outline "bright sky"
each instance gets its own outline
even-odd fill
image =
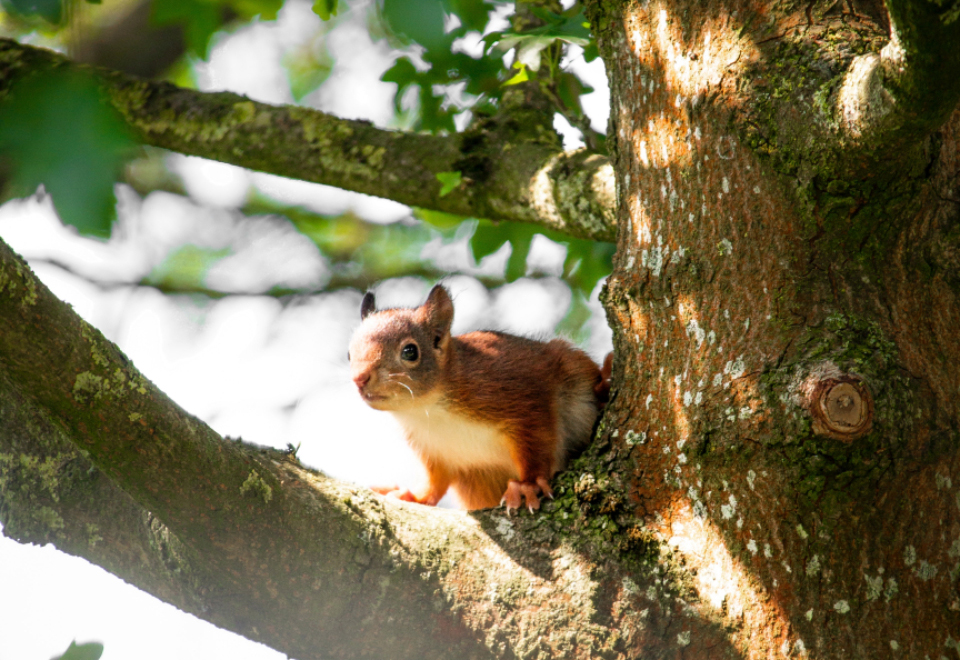
[[[359,484],[417,485],[423,472],[388,415],[366,408],[349,382],[345,352],[351,330],[359,320],[360,291],[338,292],[287,305],[267,297],[241,296],[203,304],[170,298],[148,288],[100,287],[43,261],[61,261],[95,279],[136,279],[181,245],[230,246],[235,254],[210,273],[209,285],[248,291],[279,285],[298,286],[325,281],[328,266],[313,244],[281,219],[242,224],[234,210],[254,187],[273,197],[331,214],[349,209],[370,220],[386,222],[407,216],[409,210],[395,203],[192,158],[173,156],[173,167],[182,175],[192,199],[155,192],[145,199],[120,189],[119,228],[108,243],[79,238],[60,224],[47,200],[12,201],[0,208],[0,236],[28,260],[49,288],[121,347],[143,373],[181,405],[222,433],[277,447],[300,444],[299,458],[306,464]],[[236,660],[281,659],[283,655],[187,615],[90,564],[49,547],[25,546],[0,536],[0,660],[46,660],[63,652],[72,640],[103,642],[103,660],[231,657]],[[311,39],[321,28],[307,1],[288,0],[278,22],[258,24],[221,39],[208,62],[197,66],[202,89],[230,89],[273,104],[292,101],[280,59],[289,46]],[[550,335],[569,303],[570,291],[556,278],[524,279],[490,292],[471,276],[446,279],[456,303],[455,333],[491,326],[520,333]],[[391,62],[386,44],[370,42],[359,12],[345,19],[328,43],[338,63],[331,78],[305,102],[346,117],[365,118],[383,126],[390,123],[392,87],[377,80]],[[403,278],[384,282],[376,289],[381,305],[410,306],[421,303],[431,283]],[[587,72],[599,91],[583,100],[596,126],[605,127],[608,104],[601,63],[573,65]],[[612,342],[594,291],[591,343],[585,347],[599,361]],[[439,263],[465,263],[467,247],[464,241],[451,245],[431,244],[423,256]],[[530,258],[545,272],[563,261],[563,248],[545,240],[536,242]],[[508,256],[503,250],[480,265],[494,270]]]

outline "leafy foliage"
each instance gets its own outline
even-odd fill
[[[504,69],[501,57],[495,57],[484,51],[478,58],[463,51],[460,42],[472,32],[480,34],[486,31],[495,4],[481,0],[419,0],[408,5],[404,0],[383,0],[382,17],[388,30],[403,44],[416,44],[424,48],[419,57],[425,66],[416,66],[411,56],[401,57],[382,77],[383,81],[396,83],[395,107],[400,113],[408,89],[415,90],[418,109],[413,129],[435,132],[455,130],[454,117],[469,110],[448,102],[449,91],[455,86],[462,86],[462,93],[472,98],[475,105],[494,106],[502,93],[500,75]],[[412,8],[414,4],[423,6],[431,20],[425,21],[414,30],[407,26],[417,20]],[[443,18],[445,14],[455,18],[459,25],[445,32]]]
[[[511,252],[506,267],[505,280],[511,282],[527,274],[527,260],[534,237],[539,234],[568,248],[564,265],[563,277],[572,287],[589,295],[599,280],[607,275],[612,267],[613,244],[571,238],[561,234],[545,230],[535,225],[520,223],[495,223],[488,220],[475,221],[470,243],[473,258],[478,262],[487,256],[496,252],[509,243]]]
[[[590,128],[579,98],[593,90],[564,65],[567,46],[581,48],[589,61],[597,54],[579,2],[560,12],[524,4],[522,18],[509,16],[514,4],[491,0],[377,0],[367,18],[371,35],[389,40],[401,53],[381,79],[396,84],[394,103],[400,123],[416,131],[453,132],[476,115],[495,115],[511,85],[535,85],[574,126]],[[114,213],[113,179],[132,144],[88,82],[38,79],[0,100],[0,155],[9,169],[12,192],[30,194],[42,183],[64,221],[89,234],[107,235]],[[444,273],[422,259],[426,246],[437,239],[447,242],[469,238],[471,255],[476,264],[502,249],[508,255],[503,274],[483,278],[490,285],[533,274],[527,261],[538,233],[567,247],[562,277],[576,292],[568,323],[575,326],[585,298],[609,271],[613,246],[575,240],[529,225],[503,224],[417,209],[415,218],[388,227],[365,222],[349,214],[332,218],[289,208],[254,200],[244,211],[283,213],[333,262],[335,274],[329,285],[333,287],[410,274],[439,278]],[[154,22],[182,25],[190,56],[206,57],[213,35],[228,23],[276,17],[285,0],[154,0],[151,4]],[[333,70],[334,60],[326,45],[328,35],[349,20],[346,1],[314,0],[312,10],[328,23],[306,43],[288,49],[282,59],[293,97],[299,101],[323,84]],[[208,270],[228,253],[188,245],[174,252],[145,281],[166,290],[202,290]],[[62,22],[63,0],[0,0],[10,10]],[[437,172],[443,196],[462,186],[463,172]]]
[[[571,9],[560,14],[538,7],[531,8],[532,13],[543,22],[542,26],[520,32],[513,31],[493,32],[484,36],[484,42],[502,53],[516,49],[515,60],[534,71],[538,71],[541,63],[541,55],[544,50],[559,41],[580,46],[586,48],[585,56],[589,62],[598,55],[580,6],[575,4]]]
[[[84,234],[108,236],[115,211],[114,182],[121,166],[135,145],[122,120],[101,95],[92,79],[78,75],[56,72],[31,77],[17,84],[0,104],[0,152],[13,170],[12,187],[21,194],[30,194],[42,185],[52,197],[54,205],[63,221],[76,227]]]
[[[322,20],[326,21],[337,14],[338,10],[338,0],[316,0],[313,5],[312,9]]]

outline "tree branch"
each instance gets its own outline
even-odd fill
[[[856,142],[866,145],[879,156],[898,152],[915,145],[944,123],[960,101],[960,20],[946,25],[942,4],[925,0],[886,0],[891,27],[891,41],[878,53],[868,53],[855,58],[844,75],[838,96],[838,108],[842,130]]]
[[[470,515],[395,502],[306,470],[284,453],[218,437],[211,429],[179,408],[134,368],[118,349],[49,292],[18,256],[0,241],[0,511],[6,533],[22,540],[47,541],[98,563],[144,589],[204,619],[303,660],[320,657],[434,658],[551,657],[588,658],[628,645],[635,651],[671,644],[683,630],[725,646],[724,633],[681,597],[682,585],[665,582],[655,560],[655,546],[645,547],[642,556],[601,552],[600,559],[573,549],[570,539],[588,534],[587,520],[572,526],[576,499],[568,487],[536,517],[508,518],[499,510]]]
[[[5,95],[18,78],[55,67],[95,71],[105,93],[145,143],[183,153],[227,162],[243,167],[383,197],[409,205],[465,216],[534,223],[578,237],[610,241],[615,238],[615,189],[612,166],[607,157],[583,151],[563,152],[551,138],[525,136],[523,115],[511,114],[483,120],[469,131],[451,136],[437,136],[381,130],[364,121],[343,120],[305,107],[268,105],[231,93],[205,93],[78,65],[55,53],[2,39],[0,45],[0,95]],[[461,171],[464,183],[443,197],[437,173]]]
[[[111,291],[119,289],[152,289],[167,295],[196,295],[212,299],[243,296],[254,297],[287,298],[317,295],[349,288],[364,291],[372,289],[386,278],[376,273],[335,273],[326,284],[319,288],[296,288],[274,287],[266,291],[246,290],[224,290],[205,286],[200,278],[194,283],[178,281],[170,282],[161,279],[155,280],[148,276],[137,279],[106,278],[88,273],[64,260],[52,258],[27,258],[33,266],[51,266],[104,291]],[[410,267],[390,274],[389,277],[417,277],[435,282],[451,272],[446,270],[411,264]],[[504,278],[475,275],[471,276],[489,289],[504,284]],[[531,274],[527,279],[536,280],[546,276]]]

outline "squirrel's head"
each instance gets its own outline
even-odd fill
[[[450,330],[454,313],[452,301],[445,287],[438,285],[433,288],[424,304],[414,309],[395,309],[377,310],[373,293],[366,293],[361,304],[361,324],[351,339],[348,355],[352,378],[365,402],[377,410],[402,410],[434,391],[441,380],[450,343]]]

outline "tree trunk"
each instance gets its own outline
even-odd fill
[[[615,337],[617,396],[604,421],[629,463],[630,504],[678,565],[696,594],[690,604],[722,625],[743,657],[956,657],[960,651],[960,487],[957,396],[960,379],[957,239],[958,197],[957,27],[938,24],[934,4],[890,2],[892,16],[901,16],[899,70],[870,53],[879,53],[891,30],[882,4],[859,2],[766,3],[633,3],[599,16],[612,86],[620,205],[618,253],[605,296]],[[692,639],[684,657],[706,658],[724,655]],[[929,52],[947,43],[954,53]]]
[[[960,204],[960,21],[946,24],[934,2],[814,2],[809,3],[673,2],[596,3],[590,13],[612,86],[611,138],[618,199],[618,253],[603,297],[615,335],[614,393],[592,447],[554,484],[557,497],[534,516],[507,517],[502,510],[455,514],[390,501],[322,479],[281,454],[222,439],[166,399],[110,344],[49,293],[12,252],[0,245],[0,508],[5,533],[25,541],[46,541],[96,562],[186,611],[297,657],[484,658],[947,658],[960,656],[960,462],[958,456]],[[193,140],[191,152],[231,160],[230,140],[252,139],[246,123],[274,111],[224,95],[200,95],[213,111],[189,116],[215,144]],[[584,180],[568,170],[549,180],[529,163],[510,182],[510,217],[552,223],[549,202],[567,180],[589,188],[597,163]],[[163,89],[142,88],[142,104],[113,96],[145,140],[168,141],[144,116]],[[272,158],[265,144],[261,163],[322,181],[309,162]],[[470,143],[442,137],[437,168],[469,156]],[[497,208],[482,183],[448,204]],[[587,235],[606,234],[602,194],[589,203]],[[162,126],[188,114],[192,92],[175,92]],[[568,204],[559,225],[577,227],[577,204]],[[233,108],[237,125],[208,130]],[[308,148],[351,152],[323,139]],[[530,163],[557,158],[546,146]],[[425,191],[424,202],[441,204],[436,192]],[[295,128],[306,111],[286,114]]]

